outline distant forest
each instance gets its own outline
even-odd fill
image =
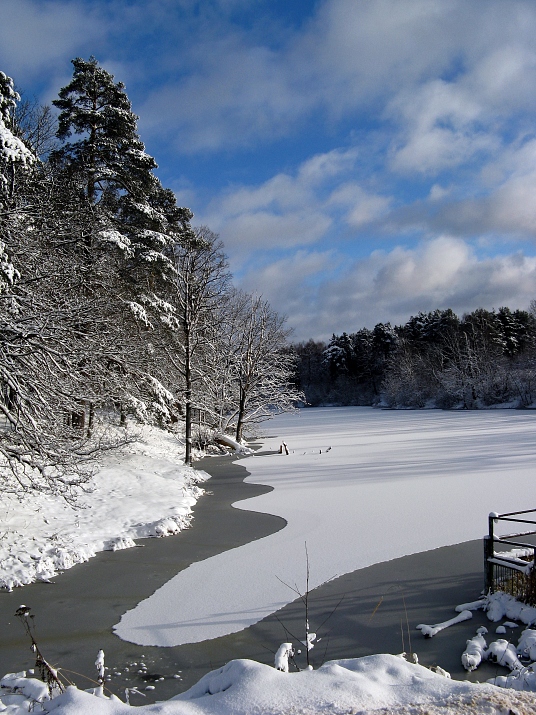
[[[354,333],[333,335],[328,344],[312,340],[294,345],[297,356],[297,383],[305,394],[308,405],[382,405],[395,408],[422,408],[427,407],[477,409],[505,403],[517,407],[527,407],[536,402],[536,301],[532,301],[530,310],[512,310],[504,306],[497,311],[478,309],[460,318],[450,309],[418,314],[410,318],[405,325],[392,327],[390,323],[379,323],[372,329],[363,328]]]

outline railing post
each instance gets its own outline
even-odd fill
[[[484,537],[484,573],[485,577],[484,590],[485,595],[493,591],[493,573],[494,565],[490,561],[494,553],[494,521],[498,516],[498,514],[494,512],[490,512],[488,519],[488,535]]]

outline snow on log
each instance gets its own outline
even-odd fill
[[[245,455],[249,455],[253,454],[253,450],[250,448],[241,444],[232,438],[227,435],[221,434],[217,434],[215,437],[215,441],[219,444],[224,446],[229,447],[236,451],[236,453]]]
[[[468,610],[464,610],[457,616],[445,622],[433,625],[420,624],[415,627],[426,637],[430,638],[434,636],[439,632],[455,624],[468,620],[472,618],[472,612]]]
[[[475,611],[480,609],[484,609],[487,603],[487,598],[483,598],[476,601],[471,602],[462,604],[456,606],[454,610],[457,612],[461,612],[467,610],[471,611]]]

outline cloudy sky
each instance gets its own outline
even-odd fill
[[[536,293],[536,4],[532,0],[29,0],[0,0],[0,69],[13,77],[19,88],[47,103],[72,76],[71,58],[93,56],[126,85],[146,147],[159,163],[158,175],[195,214],[194,224],[206,224],[222,238],[238,286],[264,295],[279,312],[287,315],[296,339],[321,338],[385,321],[400,324],[417,312],[450,307],[459,314],[477,308],[526,308]]]

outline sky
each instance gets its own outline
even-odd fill
[[[530,0],[42,0],[0,0],[0,67],[27,96],[49,103],[72,76],[71,58],[93,56],[126,87],[146,149],[156,159],[161,183],[175,191],[179,204],[192,208],[195,225],[206,225],[220,236],[238,287],[264,296],[276,311],[287,316],[295,341],[329,339],[332,333],[351,332],[383,322],[401,324],[420,311],[451,308],[460,315],[477,308],[527,308],[536,295],[536,2]]]

